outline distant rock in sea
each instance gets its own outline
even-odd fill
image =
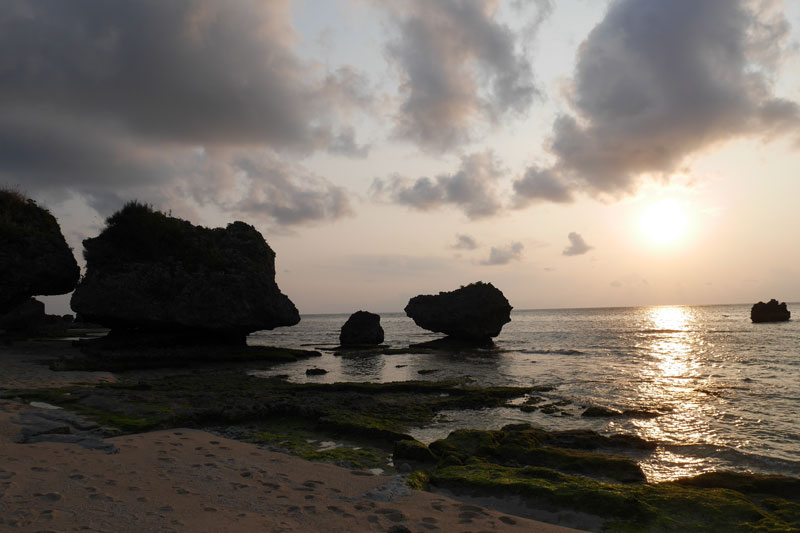
[[[82,319],[112,328],[113,337],[122,338],[153,334],[163,343],[171,337],[185,341],[195,339],[243,344],[247,334],[254,331],[297,324],[300,320],[298,310],[286,295],[282,294],[275,282],[275,254],[258,231],[253,226],[237,221],[224,228],[207,229],[164,214],[138,202],[132,202],[107,219],[105,228],[98,237],[84,240],[84,255],[86,259],[86,273],[72,296],[71,307]]]
[[[342,327],[339,338],[341,346],[374,345],[381,344],[384,340],[384,331],[380,324],[380,315],[373,313],[359,310],[351,315]]]
[[[501,291],[490,283],[476,282],[450,292],[441,292],[437,295],[421,295],[413,297],[405,308],[405,312],[418,326],[431,331],[442,333],[455,338],[473,341],[484,341],[499,334],[504,324],[510,322],[510,313],[512,307]]]
[[[55,218],[49,211],[39,206],[33,201],[14,191],[0,189],[0,314],[11,312],[15,307],[25,304],[32,296],[66,294],[74,289],[80,277],[80,270]]]
[[[789,321],[791,314],[787,308],[786,303],[779,303],[776,299],[772,299],[766,303],[760,301],[752,306],[751,311],[751,318],[752,322],[757,323],[770,322]]]

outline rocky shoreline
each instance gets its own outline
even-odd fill
[[[507,501],[519,501],[531,509],[523,517],[548,518],[569,526],[594,530],[602,528],[668,531],[737,529],[784,530],[798,525],[800,480],[775,476],[723,473],[664,483],[647,483],[636,462],[624,454],[653,445],[640,439],[602,436],[590,431],[546,432],[524,424],[493,431],[461,430],[427,446],[408,436],[408,428],[428,424],[443,410],[482,409],[536,396],[534,388],[474,387],[462,382],[434,382],[291,384],[279,379],[264,379],[248,376],[248,369],[271,366],[272,360],[250,360],[223,366],[211,363],[160,370],[134,369],[97,382],[51,387],[2,387],[2,398],[22,404],[56,406],[80,422],[73,424],[47,413],[42,420],[56,428],[51,440],[40,426],[35,441],[86,441],[76,425],[103,439],[180,428],[194,428],[308,460],[332,463],[342,468],[402,476],[404,486],[464,498],[502,497]],[[52,360],[77,355],[77,349],[60,344],[60,353],[40,346],[39,357],[51,352]],[[58,375],[39,362],[40,370]],[[4,347],[0,353],[7,354],[13,347]]]

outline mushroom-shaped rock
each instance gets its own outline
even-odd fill
[[[384,339],[384,331],[380,324],[380,316],[377,314],[361,310],[352,314],[341,328],[339,340],[341,345],[345,346],[364,345],[374,345],[383,343]]]
[[[110,327],[117,334],[148,332],[164,337],[213,339],[225,342],[243,343],[247,334],[254,331],[297,324],[300,319],[297,309],[287,296],[282,294],[275,282],[274,252],[253,226],[236,221],[223,228],[207,229],[154,210],[148,206],[132,202],[110,217],[100,235],[83,241],[87,272],[72,297],[71,308],[84,320]]]
[[[31,296],[65,294],[73,290],[79,281],[80,270],[55,218],[45,209],[15,191],[0,190],[0,314],[7,313],[27,301]]]
[[[431,331],[443,333],[452,337],[473,341],[484,341],[499,334],[504,324],[510,322],[510,313],[512,307],[501,291],[490,283],[476,282],[450,292],[441,292],[437,295],[421,295],[413,297],[405,308],[405,312],[418,326]]]
[[[776,299],[771,299],[768,303],[759,302],[753,305],[751,309],[751,318],[752,322],[757,323],[770,322],[789,321],[791,313],[788,310],[785,302],[780,304]]]

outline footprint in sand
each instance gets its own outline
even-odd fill
[[[56,492],[51,492],[46,494],[39,493],[35,493],[34,496],[40,498],[44,500],[54,502],[62,499],[62,495]]]
[[[406,516],[400,511],[396,509],[386,508],[376,509],[374,512],[375,514],[382,515],[389,520],[393,522],[401,522],[406,520]]]

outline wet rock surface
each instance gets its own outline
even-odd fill
[[[380,316],[377,314],[360,310],[351,315],[342,327],[340,333],[339,341],[342,346],[356,346],[377,345],[383,343],[384,339],[384,331],[380,324]]]
[[[28,409],[20,412],[14,422],[22,427],[16,442],[23,443],[52,442],[74,444],[90,449],[103,451],[107,453],[114,453],[118,451],[114,445],[103,440],[105,434],[103,429],[96,423],[74,413],[65,410],[49,408],[45,403],[43,408]]]
[[[7,313],[33,296],[65,294],[73,290],[78,282],[80,270],[55,218],[50,212],[39,206],[33,201],[13,191],[0,190],[0,314]]]
[[[150,334],[161,335],[160,343],[173,334],[180,344],[188,339],[215,340],[225,343],[243,343],[247,334],[254,331],[297,324],[300,319],[297,309],[287,296],[282,294],[275,282],[275,254],[255,228],[243,222],[233,222],[225,228],[203,228],[134,202],[129,204],[108,219],[104,230],[99,236],[84,241],[84,253],[87,263],[86,274],[73,295],[71,305],[83,320],[99,323],[117,332],[129,331],[131,339]]]
[[[776,299],[771,299],[768,303],[760,302],[753,305],[751,309],[751,320],[755,323],[774,322],[789,321],[791,314],[787,307],[786,303],[779,303]]]
[[[512,307],[501,291],[489,283],[477,282],[449,292],[441,292],[437,295],[419,295],[411,299],[405,309],[406,314],[420,327],[428,330],[445,334],[455,339],[484,342],[493,337],[498,336],[504,324],[510,322],[510,314]]]

